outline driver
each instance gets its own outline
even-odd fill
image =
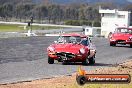
[[[81,42],[82,45],[88,46],[88,42],[87,38],[83,38]]]

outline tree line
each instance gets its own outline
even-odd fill
[[[74,3],[66,5],[61,4],[47,3],[35,4],[37,3],[32,3],[31,0],[25,0],[25,3],[24,0],[20,1],[18,0],[14,0],[14,2],[11,0],[9,1],[11,2],[2,3],[1,1],[0,6],[0,20],[9,21],[15,19],[19,20],[21,22],[26,22],[30,21],[30,18],[33,17],[34,21],[34,22],[41,23],[46,23],[61,24],[78,25],[88,25],[92,26],[94,22],[94,26],[99,26],[100,24],[100,15],[98,11],[100,5],[101,6],[104,8],[107,8],[112,9],[119,8],[123,10],[128,10],[132,11],[132,5],[128,5],[122,8],[115,5],[111,3],[100,3],[92,4],[84,3],[82,4]]]

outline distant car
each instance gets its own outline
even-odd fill
[[[120,27],[116,29],[114,33],[112,33],[108,36],[110,44],[110,46],[116,46],[116,44],[123,44],[124,45],[129,44],[132,49],[132,28],[131,28]]]
[[[55,41],[55,43],[51,45],[47,48],[48,56],[48,62],[49,64],[53,64],[55,59],[56,60],[59,62],[65,63],[68,62],[82,62],[84,65],[93,64],[95,63],[95,59],[93,58],[95,58],[96,50],[95,46],[93,45],[89,37],[85,36],[86,35],[73,33],[71,34],[62,34],[59,36],[57,41]]]

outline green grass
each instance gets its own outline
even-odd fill
[[[13,31],[14,32],[23,31],[23,27],[20,27],[23,25],[13,25],[7,24],[9,25],[5,24],[0,24],[0,32],[12,32]]]
[[[24,25],[8,24],[0,24],[0,32],[22,32],[27,31],[30,27],[31,29],[31,25],[29,28],[28,26],[26,30],[24,30]],[[60,27],[48,26],[32,26],[32,30],[38,30],[38,29],[42,30],[49,29],[60,29]]]

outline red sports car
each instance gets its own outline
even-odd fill
[[[55,43],[51,45],[47,48],[48,56],[48,62],[49,64],[53,64],[55,59],[56,60],[59,62],[65,63],[68,62],[81,62],[86,65],[89,64],[93,64],[95,63],[95,59],[93,58],[95,58],[96,50],[95,46],[92,44],[90,38],[82,34],[74,33],[70,33],[72,34],[62,34],[59,36],[57,41],[55,41]]]
[[[121,28],[117,28],[115,32],[109,35],[110,46],[116,46],[116,44],[125,44],[123,45],[129,44],[132,49],[132,28],[128,28],[120,27]]]

